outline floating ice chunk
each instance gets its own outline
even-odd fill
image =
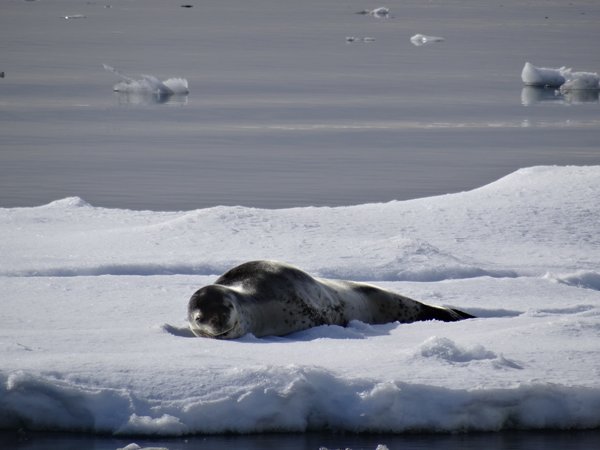
[[[188,83],[186,79],[182,78],[169,78],[162,83],[169,88],[175,95],[184,95],[189,93]]]
[[[370,43],[375,41],[375,38],[371,37],[359,37],[350,36],[346,37],[346,42],[351,43],[357,42]]]
[[[122,81],[113,86],[113,90],[117,92],[133,93],[138,94],[148,94],[164,96],[179,95],[185,95],[189,93],[188,83],[186,79],[182,78],[172,78],[162,81],[152,75],[140,75],[141,78],[137,79],[122,73],[109,65],[103,64],[104,69],[120,77]]]
[[[390,14],[390,12],[389,8],[385,7],[379,7],[372,10],[364,10],[357,12],[357,14],[370,15],[377,18],[388,18]]]
[[[565,74],[571,70],[563,67],[557,69],[549,68],[543,68],[537,67],[526,61],[521,74],[521,77],[524,84],[530,86],[538,86],[559,87],[566,81]]]
[[[382,18],[384,17],[388,17],[390,13],[389,9],[385,7],[378,7],[371,11],[369,14],[375,17]]]
[[[559,87],[562,94],[574,91],[595,91],[600,90],[600,77],[597,73],[591,72],[574,72],[570,69],[563,67],[557,69],[547,68],[539,68],[527,62],[523,68],[521,76],[524,83],[529,86],[550,87]]]
[[[431,36],[420,34],[416,34],[410,38],[411,43],[416,46],[421,46],[435,42],[441,42],[445,40],[443,37]]]
[[[567,80],[560,88],[560,92],[564,93],[576,90],[596,90],[600,89],[600,77],[597,73],[589,72],[574,72],[568,71],[565,75]]]

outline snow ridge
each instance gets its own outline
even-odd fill
[[[25,425],[30,428],[140,435],[183,435],[193,433],[246,432],[298,432],[327,429],[355,432],[476,431],[495,431],[518,428],[536,429],[547,428],[592,428],[600,426],[600,389],[569,387],[536,383],[511,388],[491,390],[450,389],[409,383],[360,379],[342,380],[325,370],[293,367],[244,369],[234,377],[246,381],[246,385],[238,385],[228,394],[210,400],[194,397],[165,405],[154,405],[151,400],[137,397],[124,389],[92,388],[53,378],[16,373],[3,380],[0,390],[2,426]]]

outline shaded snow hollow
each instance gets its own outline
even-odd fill
[[[408,201],[335,208],[304,208],[269,210],[239,207],[223,207],[181,212],[126,211],[94,207],[79,198],[63,199],[40,207],[0,209],[0,279],[3,305],[0,326],[0,427],[159,435],[332,429],[371,432],[499,430],[509,428],[599,428],[600,422],[600,167],[536,167],[521,170],[474,191]],[[288,336],[257,339],[251,335],[231,342],[186,337],[185,310],[191,293],[237,263],[263,258],[284,260],[318,276],[369,281],[428,303],[458,307],[480,318],[456,323],[426,322],[375,326],[353,321],[349,327],[323,326]]]

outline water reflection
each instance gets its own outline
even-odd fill
[[[188,103],[188,94],[172,94],[164,93],[142,92],[114,92],[119,105],[125,105],[142,106],[162,104],[180,105],[182,106]]]
[[[521,92],[521,103],[525,106],[531,106],[539,103],[550,104],[572,104],[595,103],[599,103],[599,90],[572,90],[567,92],[561,93],[561,91],[554,88],[546,87],[525,86]]]

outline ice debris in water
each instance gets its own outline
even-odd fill
[[[549,68],[537,67],[530,63],[526,62],[521,73],[521,77],[524,84],[528,86],[560,88],[562,93],[574,90],[596,90],[600,89],[600,77],[597,73],[591,72],[575,72],[570,68],[563,67],[557,68]]]
[[[370,43],[375,41],[375,38],[371,37],[359,37],[350,36],[346,37],[346,42],[351,43],[357,42]]]
[[[420,34],[416,34],[410,38],[411,43],[416,46],[422,46],[428,44],[430,44],[436,42],[441,42],[445,40],[443,37],[431,36]]]
[[[117,92],[122,92],[140,94],[150,94],[167,96],[174,95],[185,95],[189,93],[188,82],[185,78],[172,78],[162,81],[152,75],[140,75],[141,79],[135,79],[129,75],[125,75],[109,65],[103,64],[104,69],[120,77],[122,81],[113,86],[113,90]]]
[[[368,15],[370,15],[377,18],[385,18],[389,17],[390,13],[390,12],[389,8],[385,7],[379,7],[372,10],[362,10],[357,12],[357,14]]]

